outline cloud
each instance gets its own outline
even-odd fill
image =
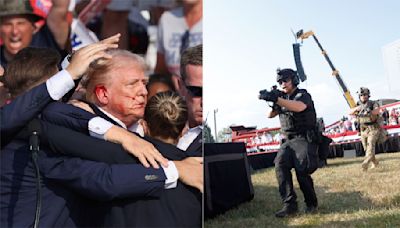
[[[347,114],[349,107],[342,93],[340,88],[336,85],[332,87],[332,84],[326,83],[317,83],[319,84],[314,84],[308,87],[308,91],[311,95],[313,99],[317,114],[318,117],[323,117],[326,124],[334,122],[342,117],[342,116]]]

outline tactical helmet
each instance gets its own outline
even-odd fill
[[[285,80],[289,78],[291,79],[293,84],[296,86],[299,84],[299,79],[296,71],[293,70],[288,68],[282,69],[282,71],[279,67],[277,70],[277,82],[279,82],[281,80]]]
[[[30,1],[28,0],[0,0],[0,17],[18,15],[27,15],[34,22],[39,21],[37,20],[43,19],[42,17],[36,14],[35,14]]]
[[[370,97],[370,90],[368,88],[364,87],[360,87],[360,88],[357,92],[358,95],[360,96],[365,94],[369,96],[367,97]]]

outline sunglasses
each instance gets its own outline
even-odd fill
[[[290,78],[283,78],[285,79],[281,79],[277,81],[279,85],[280,85],[285,82],[286,83],[290,81]]]
[[[202,97],[202,87],[196,86],[186,86],[186,88],[189,92],[192,97]]]
[[[360,96],[368,96],[368,94],[360,94]]]

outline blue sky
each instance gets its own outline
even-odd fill
[[[334,0],[328,1],[306,0],[300,1],[278,0],[204,0],[203,38],[204,48],[204,118],[208,117],[207,121],[214,133],[213,109],[217,109],[217,130],[233,125],[255,126],[259,128],[280,126],[278,119],[268,119],[264,116],[268,110],[267,103],[256,98],[260,89],[268,89],[275,84],[276,68],[295,68],[292,50],[293,37],[291,30],[313,30],[345,82],[353,97],[357,100],[356,90],[361,86],[369,87],[371,91],[371,99],[390,98],[400,99],[400,76],[390,78],[386,76],[382,58],[382,47],[400,38],[400,1],[394,0],[379,1],[367,0]],[[325,123],[329,124],[339,119],[348,112],[348,106],[335,79],[331,75],[331,70],[313,39],[309,38],[302,43],[301,54],[303,65],[309,80],[299,85],[312,94],[318,116],[324,117]]]

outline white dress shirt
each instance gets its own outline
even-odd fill
[[[59,100],[75,86],[75,84],[70,74],[66,70],[62,70],[50,78],[46,81],[46,86],[50,96],[53,100]]]
[[[179,139],[177,146],[180,149],[184,151],[188,150],[187,149],[190,145],[202,131],[203,127],[204,126],[200,125],[193,128],[189,128],[187,132]]]

